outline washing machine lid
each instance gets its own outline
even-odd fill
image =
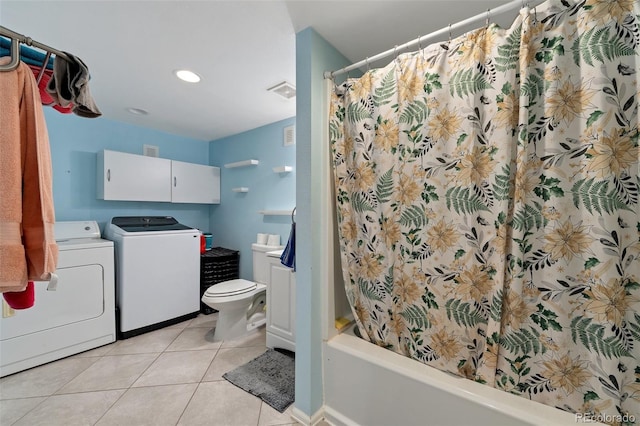
[[[168,216],[127,216],[125,217],[113,217],[111,220],[111,225],[113,229],[121,233],[161,232],[174,231],[193,231],[193,228],[179,223],[175,218]]]
[[[242,279],[235,279],[232,280],[213,285],[206,290],[205,296],[212,297],[216,297],[233,296],[254,291],[258,285],[254,282]]]

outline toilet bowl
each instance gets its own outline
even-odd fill
[[[214,285],[208,288],[202,297],[202,302],[219,312],[214,334],[214,341],[229,340],[243,336],[253,329],[266,323],[266,316],[264,312],[266,297],[266,285],[242,279],[235,279]]]
[[[270,272],[270,263],[267,258],[267,252],[284,248],[283,246],[276,246],[253,243],[252,247],[253,257],[253,281],[238,279],[231,280],[212,285],[203,295],[201,300],[208,306],[219,311],[217,323],[214,333],[214,340],[229,340],[243,336],[253,329],[266,324],[266,290]]]

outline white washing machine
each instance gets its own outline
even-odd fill
[[[200,231],[182,224],[172,217],[164,216],[135,216],[133,217],[113,217],[105,230],[105,237],[114,241],[116,256],[116,303],[118,311],[118,338],[127,338],[182,321],[197,316],[200,309]]]
[[[114,258],[113,242],[100,238],[100,228],[95,221],[55,222],[54,230],[59,249],[59,259],[56,273],[59,277],[56,291],[47,291],[48,282],[35,282],[35,305],[29,309],[13,311],[13,316],[4,311],[0,322],[0,376],[4,376],[113,342],[116,338],[115,315]]]

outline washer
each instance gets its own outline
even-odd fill
[[[105,230],[105,237],[114,241],[116,256],[116,298],[119,338],[127,338],[182,321],[197,316],[200,308],[200,231],[179,223],[175,218],[168,216],[113,217]]]
[[[35,282],[35,305],[29,309],[13,311],[13,315],[3,309],[3,316],[0,320],[0,376],[4,376],[113,342],[116,338],[115,315],[114,258],[114,243],[100,238],[100,228],[94,220],[74,222],[56,222],[54,227],[59,253],[57,269],[58,283],[55,291],[47,291],[48,282]]]

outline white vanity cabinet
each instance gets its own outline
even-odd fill
[[[281,264],[280,259],[281,250],[279,251],[266,253],[269,263],[269,278],[267,284],[266,297],[267,311],[266,334],[266,346],[270,348],[283,348],[291,351],[295,351],[295,307],[296,291],[295,274],[293,270]]]
[[[171,181],[171,201],[174,203],[191,203],[214,204],[220,203],[220,169],[216,167],[177,161],[171,161],[171,170],[172,174]]]
[[[171,202],[171,160],[112,151],[104,150],[98,152],[97,171],[97,198],[107,200],[140,201]]]
[[[220,204],[220,169],[216,167],[170,160],[166,159],[106,150],[97,153],[97,198],[107,200],[213,204]]]

